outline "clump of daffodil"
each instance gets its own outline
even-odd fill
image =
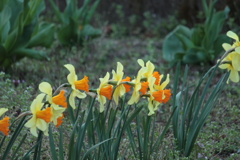
[[[43,131],[45,135],[48,135],[48,125],[51,120],[52,115],[50,106],[45,109],[42,109],[43,105],[42,101],[45,96],[45,94],[39,94],[33,101],[30,107],[31,113],[32,113],[32,117],[25,125],[25,127],[30,128],[30,132],[35,136],[37,137],[37,128],[42,131]]]
[[[123,65],[119,62],[117,62],[117,68],[116,73],[113,69],[112,72],[113,76],[112,81],[115,83],[116,87],[113,94],[113,98],[116,104],[117,105],[118,105],[118,101],[119,97],[122,97],[126,92],[130,91],[130,86],[125,84],[123,84],[123,82],[127,82],[130,81],[130,77],[126,77],[125,79],[122,79],[124,74],[123,69]]]
[[[84,78],[80,80],[78,80],[78,78],[75,72],[75,70],[74,66],[70,64],[65,64],[67,65],[64,65],[69,71],[70,72],[68,76],[67,77],[69,84],[71,85],[72,91],[69,97],[69,102],[70,106],[74,109],[76,108],[75,103],[75,97],[77,97],[81,99],[85,98],[86,96],[87,95],[83,92],[78,91],[81,90],[87,92],[89,91],[88,81],[88,77],[86,76],[84,76]]]
[[[109,101],[111,99],[112,93],[112,85],[110,85],[108,84],[110,75],[109,74],[108,72],[107,72],[104,78],[99,78],[100,82],[99,88],[97,90],[97,98],[100,104],[100,112],[101,114],[104,110],[104,106],[106,102],[106,97]]]
[[[1,121],[0,119],[0,130],[6,137],[8,135],[9,129],[9,117],[5,116]],[[7,111],[9,110],[5,108],[0,108],[0,116],[1,116]]]

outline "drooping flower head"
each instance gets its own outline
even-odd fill
[[[106,102],[106,98],[110,100],[111,99],[112,91],[112,85],[110,85],[108,84],[109,78],[110,76],[108,72],[107,72],[104,78],[99,78],[100,82],[99,88],[97,90],[97,98],[100,103],[100,113],[104,111],[104,106]]]
[[[45,135],[49,135],[48,134],[46,131],[48,130],[48,124],[51,120],[52,115],[50,106],[49,108],[48,106],[47,108],[42,110],[43,105],[42,101],[45,96],[45,94],[41,94],[37,96],[36,99],[34,99],[30,107],[31,113],[32,113],[32,117],[25,125],[25,127],[30,128],[30,132],[35,136],[37,137],[37,128],[42,131],[43,131]]]
[[[70,64],[65,64],[67,65],[64,65],[69,71],[70,72],[68,76],[67,77],[69,84],[71,85],[72,91],[69,97],[69,102],[70,106],[74,109],[76,108],[75,103],[75,97],[77,97],[81,99],[85,98],[86,96],[87,95],[83,92],[78,91],[81,90],[88,92],[88,78],[86,76],[81,80],[77,80],[78,78],[75,72],[75,70],[74,66]]]
[[[8,135],[9,129],[9,117],[5,116],[1,121],[0,119],[0,130],[6,137]],[[0,116],[1,116],[7,111],[9,110],[5,108],[0,108]]]

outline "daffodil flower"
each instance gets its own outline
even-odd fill
[[[5,116],[1,121],[0,119],[0,130],[6,137],[8,135],[9,129],[9,117]],[[7,111],[9,110],[5,108],[0,108],[0,116],[1,116]]]
[[[100,112],[101,114],[104,110],[104,106],[106,102],[106,98],[110,100],[111,99],[112,91],[112,85],[110,85],[108,84],[109,78],[110,76],[108,72],[107,72],[104,78],[99,78],[100,82],[99,88],[97,90],[97,98],[100,104]]]
[[[43,94],[38,95],[33,101],[30,107],[31,113],[32,113],[32,117],[25,125],[25,127],[30,128],[30,132],[35,136],[37,137],[37,128],[42,131],[43,131],[45,135],[48,135],[48,124],[51,120],[52,115],[50,107],[46,107],[48,108],[42,110],[43,105],[42,101],[45,96],[45,94],[41,93]]]
[[[75,72],[75,70],[74,66],[70,64],[65,64],[67,65],[64,65],[69,71],[70,72],[68,76],[67,77],[69,84],[71,85],[72,91],[69,97],[69,102],[70,106],[74,109],[76,108],[75,103],[75,97],[77,97],[81,99],[85,98],[86,96],[87,95],[83,92],[78,91],[81,90],[88,92],[88,77],[85,76],[82,80],[77,80],[78,78]]]
[[[229,83],[229,78],[232,81],[237,83],[238,81],[239,83],[239,75],[238,71],[233,65],[233,61],[234,57],[236,57],[238,53],[234,52],[229,53],[222,61],[222,64],[219,65],[219,68],[224,69],[228,69],[226,70],[230,71],[230,75],[228,80],[227,83]]]
[[[67,108],[66,96],[65,98],[64,94],[64,90],[61,90],[59,94],[53,97],[52,96],[52,88],[50,84],[46,82],[43,82],[39,84],[39,90],[47,95],[47,96],[46,100],[51,104],[53,103],[57,105],[61,105],[62,107]]]
[[[142,87],[141,79],[142,75],[146,72],[146,68],[144,67],[142,68],[138,71],[138,73],[136,79],[135,79],[132,81],[130,81],[134,83],[134,89],[131,97],[129,101],[128,102],[129,105],[131,105],[138,102],[140,98],[140,94],[139,91]]]
[[[112,72],[113,76],[112,80],[116,82],[116,87],[113,94],[113,98],[117,106],[118,104],[118,98],[123,96],[126,92],[130,91],[130,85],[122,84],[121,83],[121,82],[125,82],[130,81],[130,77],[125,77],[127,78],[123,79],[122,80],[124,72],[123,71],[123,67],[121,63],[119,62],[117,62],[117,70],[115,73],[114,69]]]
[[[147,80],[147,82],[149,82],[151,78],[152,76],[153,78],[153,72],[155,68],[155,67],[149,60],[146,64],[146,68],[145,71],[142,76],[144,76],[141,78],[146,78]],[[143,60],[142,59],[138,59],[138,61],[139,65],[143,68],[145,68],[145,65]]]

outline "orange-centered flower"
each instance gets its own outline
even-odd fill
[[[143,95],[146,94],[148,86],[148,82],[141,82],[141,89],[139,90]]]
[[[0,121],[0,130],[6,137],[8,134],[9,130],[8,126],[9,128],[9,117],[5,116],[7,117],[5,117],[1,120]]]
[[[65,108],[67,108],[66,96],[65,98],[64,94],[64,90],[61,90],[59,94],[53,97],[52,98],[52,102],[58,105],[60,105]]]
[[[62,120],[64,117],[63,113],[62,116],[58,117],[57,120],[57,124],[55,125],[57,128],[62,124]]]
[[[131,86],[126,84],[123,84],[124,88],[125,86],[125,91],[126,93],[130,91]],[[123,78],[121,82],[130,82],[130,77],[126,77],[124,80]]]
[[[36,118],[38,118],[42,119],[47,123],[49,123],[51,119],[52,114],[51,111],[50,107],[47,108],[43,110],[37,111],[36,114]]]
[[[112,86],[110,85],[106,86],[108,87],[101,88],[99,94],[103,96],[105,96],[109,101],[111,99],[112,91]]]
[[[157,85],[160,83],[160,76],[159,72],[155,71],[156,72],[153,72],[152,76],[157,79],[155,81],[154,84]]]
[[[84,76],[84,78],[80,80],[74,82],[75,88],[81,90],[88,92],[89,92],[89,90],[88,81],[89,81],[87,76]]]

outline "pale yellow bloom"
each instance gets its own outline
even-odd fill
[[[107,72],[104,78],[99,78],[100,82],[99,88],[97,90],[97,95],[98,93],[97,100],[99,101],[100,105],[100,113],[104,111],[104,106],[106,102],[106,98],[110,99],[109,100],[111,99],[112,91],[112,85],[110,85],[108,84],[109,78],[110,76],[108,72]]]
[[[239,74],[237,69],[235,68],[234,67],[232,62],[234,58],[235,57],[236,57],[238,53],[234,52],[232,52],[228,54],[222,61],[223,64],[221,64],[220,63],[219,68],[224,69],[226,69],[231,72],[230,73],[229,79],[234,82],[239,82]],[[227,84],[229,81],[228,79]]]
[[[70,64],[65,64],[67,65],[64,65],[69,71],[70,72],[68,76],[67,77],[69,84],[71,85],[72,91],[69,97],[69,102],[70,106],[74,109],[76,108],[75,103],[75,97],[77,97],[81,99],[85,98],[86,96],[87,95],[83,92],[80,92],[76,86],[78,82],[78,78],[75,72],[75,70],[74,66]],[[84,83],[84,87],[81,88],[86,88],[87,83]],[[85,80],[84,82],[86,82]]]
[[[126,90],[123,84],[120,84],[120,83],[122,80],[124,74],[123,69],[123,67],[121,63],[119,62],[117,62],[117,69],[116,73],[113,69],[112,72],[113,76],[112,80],[115,81],[116,81],[116,83],[117,87],[115,89],[113,94],[113,98],[116,104],[117,105],[118,105],[118,101],[119,97],[122,97],[126,92]]]
[[[35,136],[37,137],[37,128],[42,131],[43,131],[45,135],[48,135],[48,123],[50,122],[52,115],[52,114],[49,107],[43,110],[42,109],[43,105],[42,101],[45,96],[45,94],[41,94],[37,96],[36,99],[34,99],[30,107],[30,109],[32,113],[32,118],[25,124],[25,128],[26,127],[30,128],[30,132]]]
[[[146,78],[147,80],[147,82],[149,82],[151,78],[152,76],[153,78],[153,72],[155,68],[155,67],[149,60],[146,64],[146,68],[144,74],[143,72],[142,78]],[[143,68],[145,68],[145,65],[143,60],[142,59],[138,59],[138,61],[139,65]]]

